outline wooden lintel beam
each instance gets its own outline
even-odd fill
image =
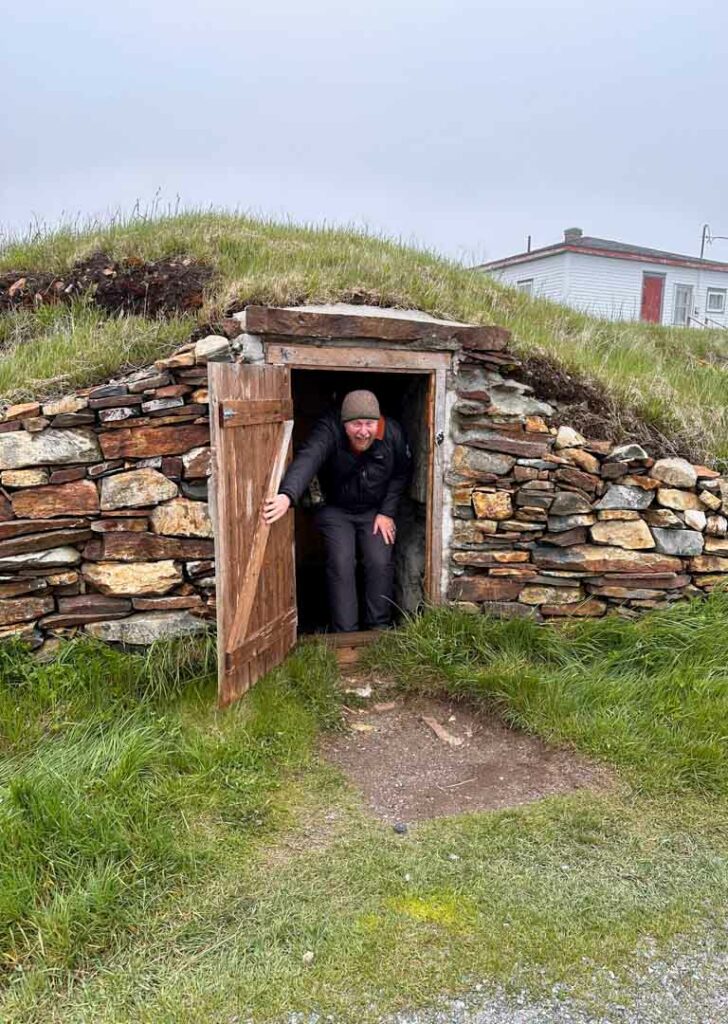
[[[426,342],[432,344],[456,344],[483,350],[502,350],[508,343],[509,332],[500,327],[459,324],[386,316],[375,316],[321,312],[278,307],[248,306],[246,310],[246,331],[252,334],[315,339],[359,339],[405,343]]]

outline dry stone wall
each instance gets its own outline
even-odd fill
[[[210,359],[262,361],[265,342],[243,332],[245,313],[223,322],[226,335],[210,335],[127,377],[43,403],[30,402],[5,408],[0,423],[0,639],[19,635],[36,647],[80,630],[105,640],[142,645],[161,637],[202,630],[215,616],[215,568],[212,529],[207,505],[210,464],[207,364]],[[543,618],[602,615],[611,610],[630,616],[705,592],[728,579],[728,481],[715,470],[676,458],[653,459],[640,445],[589,440],[565,423],[559,405],[514,378],[515,358],[504,347],[507,331],[491,329],[492,343],[473,344],[455,353],[450,385],[455,392],[446,478],[453,515],[445,530],[449,571],[446,598],[467,610]]]
[[[213,537],[207,502],[210,467],[207,361],[212,358],[232,359],[230,340],[222,336],[210,336],[183,347],[171,357],[119,380],[41,404],[30,402],[5,408],[0,425],[0,639],[18,635],[37,647],[50,637],[81,629],[98,638],[132,644],[147,644],[160,637],[202,630],[215,614],[215,573]],[[234,320],[226,322],[231,337],[240,327]]]
[[[544,396],[535,396],[529,387],[508,376],[509,360],[503,352],[465,352],[457,373],[452,428],[454,450],[448,476],[452,499],[451,570],[449,598],[467,610],[542,617],[600,616],[612,609],[629,616],[704,593],[728,578],[728,481],[713,469],[677,458],[654,459],[639,445],[589,440],[559,421],[559,408]]]

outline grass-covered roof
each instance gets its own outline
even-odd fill
[[[11,280],[16,273],[67,277],[74,266],[100,252],[119,264],[187,259],[212,268],[200,307],[192,311],[144,315],[144,311],[115,313],[79,291],[72,300],[36,306],[7,304],[0,314],[0,395],[7,399],[44,395],[91,383],[170,352],[201,327],[213,326],[226,314],[253,302],[280,305],[357,299],[385,306],[417,308],[435,315],[477,323],[497,323],[511,328],[517,351],[547,353],[566,367],[604,386],[617,403],[670,436],[680,437],[682,448],[697,458],[728,458],[728,332],[676,329],[641,324],[604,322],[548,302],[530,298],[437,255],[353,230],[296,226],[218,212],[126,220],[86,228],[68,227],[8,241],[0,249],[0,279]]]

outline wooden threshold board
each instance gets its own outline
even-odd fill
[[[382,631],[373,630],[348,633],[336,633],[322,634],[320,637],[326,645],[334,650],[338,665],[352,665],[359,661],[361,649],[379,639]]]

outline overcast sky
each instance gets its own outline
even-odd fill
[[[228,206],[303,221],[353,223],[431,247],[469,262],[520,252],[530,232],[535,246],[556,242],[566,226],[581,226],[586,233],[696,254],[704,220],[716,234],[728,234],[728,4],[723,0],[552,0],[376,0],[355,4],[332,0],[124,0],[120,3],[74,0],[43,6],[2,0],[1,78],[0,224],[7,232],[25,228],[34,217],[47,221],[149,205],[158,191],[163,203]],[[728,261],[728,242],[715,242],[706,255]]]

